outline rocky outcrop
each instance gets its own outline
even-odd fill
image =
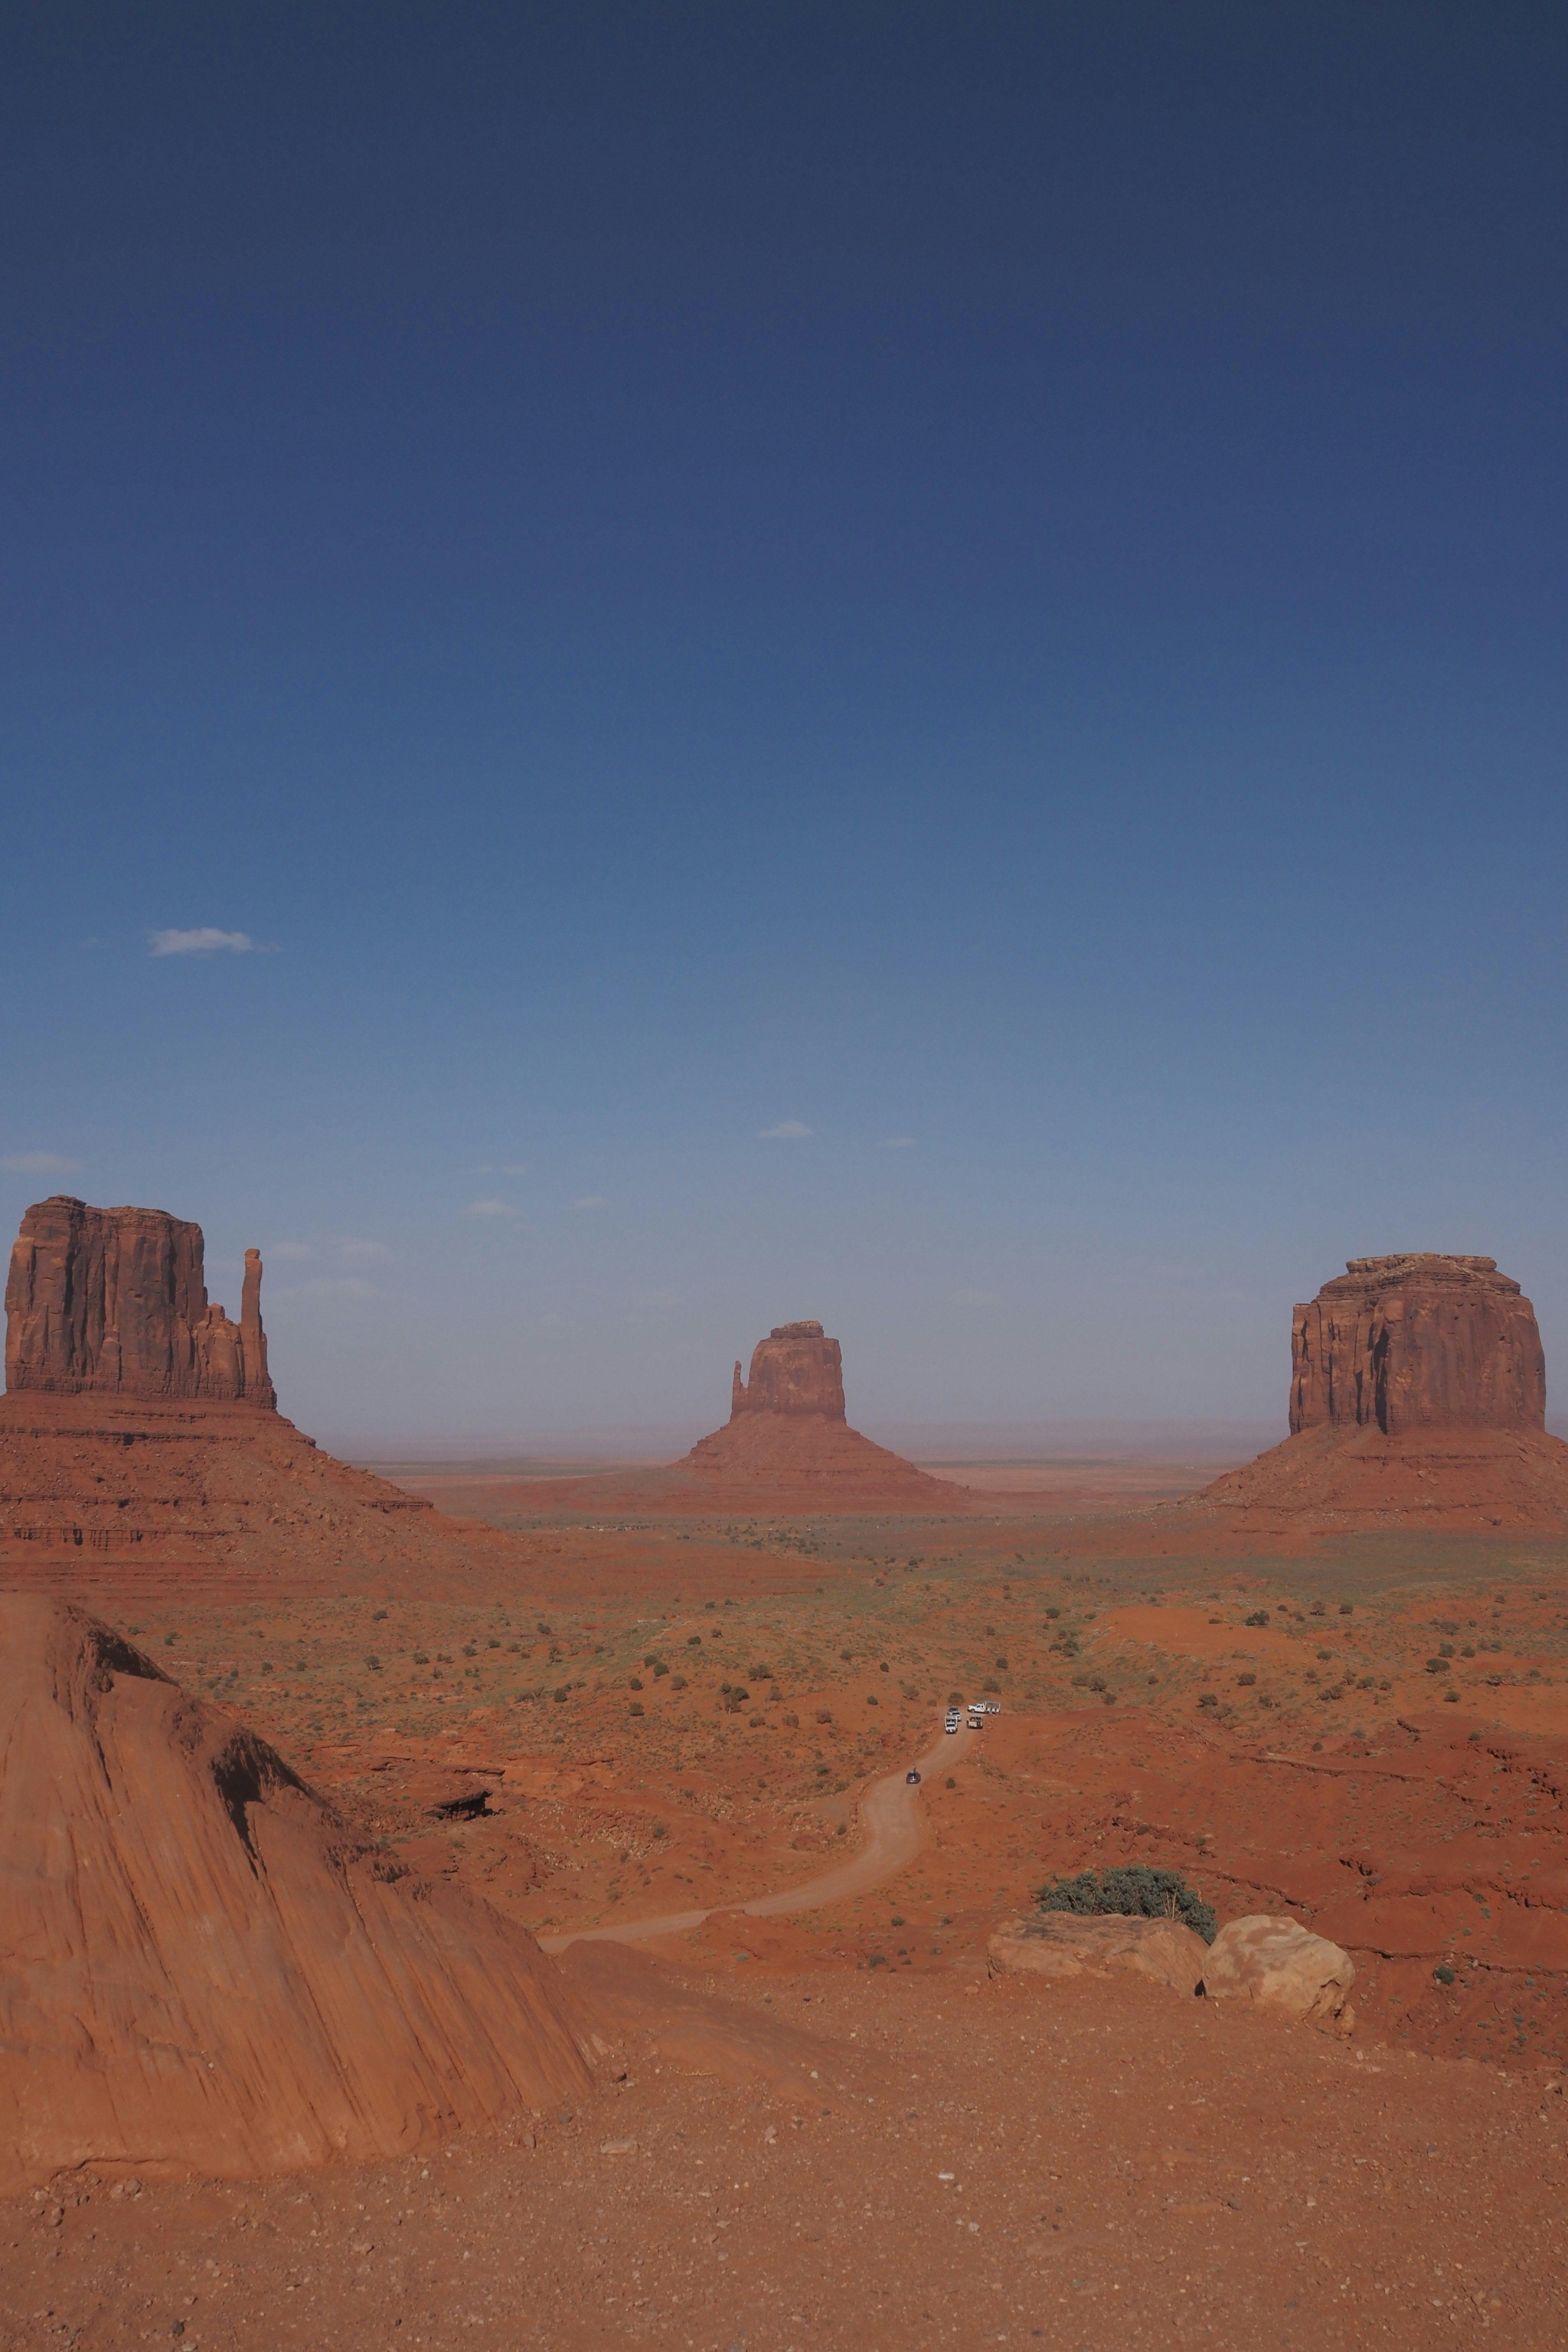
[[[161,1211],[125,1207],[99,1210],[69,1196],[55,1196],[27,1209],[13,1250],[6,1295],[6,1391],[103,1394],[127,1398],[235,1401],[275,1410],[260,1310],[261,1258],[255,1249],[247,1250],[239,1323],[206,1297],[202,1228]]]
[[[61,1601],[0,1597],[0,2195],[12,2195],[64,2169],[238,2177],[405,2153],[451,2132],[584,2091],[595,2037],[586,2009],[527,1934],[453,1887],[415,1879],[359,1842],[273,1750],[233,1717],[186,1694],[110,1628]]]
[[[1455,1531],[1546,1531],[1568,1528],[1568,1444],[1546,1432],[1544,1356],[1531,1305],[1489,1256],[1415,1253],[1350,1261],[1346,1272],[1294,1311],[1289,1438],[1171,1507],[1184,1514],[1223,1511],[1236,1533],[1261,1537],[1421,1526]]]
[[[731,1421],[748,1413],[765,1412],[816,1416],[843,1423],[846,1415],[839,1341],[825,1336],[820,1321],[804,1320],[775,1328],[753,1349],[748,1381],[742,1382],[741,1362],[735,1361],[732,1384]]]
[[[1289,1423],[1293,1434],[1328,1424],[1342,1429],[1374,1427],[1392,1437],[1435,1426],[1542,1430],[1545,1412],[1545,1360],[1532,1307],[1517,1282],[1499,1273],[1491,1257],[1415,1253],[1349,1261],[1346,1274],[1327,1283],[1314,1300],[1294,1308]]]
[[[1030,1972],[1054,1978],[1127,1972],[1141,1975],[1191,1996],[1204,1977],[1209,1948],[1194,1930],[1176,1920],[1123,1916],[1088,1916],[1043,1912],[1002,1922],[988,1939],[988,1958],[992,1973]]]
[[[1258,2009],[1348,2035],[1355,2015],[1347,2000],[1357,1975],[1352,1959],[1341,1947],[1306,1929],[1290,1917],[1254,1915],[1226,1924],[1206,1952],[1202,1971],[1204,1990],[1208,1998],[1242,2000]]]

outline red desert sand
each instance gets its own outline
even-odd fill
[[[247,1393],[227,1393],[194,1242],[152,1255],[157,1280],[110,1285],[113,1247],[86,1210],[74,1227],[104,1280],[102,1318],[52,1316],[35,1227],[24,1384],[0,1408],[5,1634],[0,1790],[7,2197],[0,2201],[0,2345],[247,2352],[449,2344],[763,2352],[961,2342],[1421,2347],[1471,2338],[1554,2347],[1566,2326],[1559,2230],[1568,2149],[1568,1551],[1549,1491],[1488,1513],[1485,1463],[1537,1457],[1528,1306],[1483,1260],[1432,1278],[1358,1270],[1297,1351],[1295,1463],[1379,1446],[1455,1465],[1444,1508],[1402,1495],[1382,1517],[1325,1517],[1321,1477],[1300,1509],[1116,1507],[1114,1492],[966,1496],[951,1481],[786,1507],[791,1427],[820,1465],[847,1431],[834,1343],[786,1325],[741,1386],[706,1503],[606,1530],[548,1496],[526,1532],[458,1521],[324,1455],[251,1390],[260,1279],[241,1319]],[[1174,1871],[1219,1916],[1215,1999],[1105,1964],[1014,1972],[1043,1883],[1118,1863]],[[1222,1960],[1306,1954],[1315,2017],[1271,2013]],[[994,1699],[982,1732],[940,1729],[952,1697]]]

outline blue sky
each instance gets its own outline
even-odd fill
[[[1537,1300],[1552,1370],[1568,1361],[1563,1161],[1565,21],[1535,7],[272,6],[119,11],[61,3],[1,59],[0,685],[7,862],[0,1212],[59,1188],[202,1221],[220,1298],[258,1242],[282,1402],[304,1425],[362,1443],[711,1426],[727,1410],[729,1362],[775,1320],[816,1312],[843,1339],[852,1418],[879,1424],[1283,1413],[1290,1307],[1355,1255],[1414,1245],[1492,1252]]]

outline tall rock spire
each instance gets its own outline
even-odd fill
[[[163,1212],[130,1207],[100,1210],[69,1196],[55,1196],[26,1210],[12,1255],[6,1293],[6,1390],[105,1393],[129,1397],[241,1401],[275,1410],[260,1311],[261,1259],[256,1251],[247,1251],[240,1324],[206,1298],[203,1230]]]

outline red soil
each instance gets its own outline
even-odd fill
[[[1228,1515],[1242,1535],[1317,1534],[1344,1528],[1418,1527],[1466,1532],[1495,1528],[1568,1530],[1568,1444],[1539,1429],[1464,1426],[1390,1436],[1375,1426],[1352,1430],[1324,1423],[1295,1434],[1244,1467],[1226,1474],[1178,1507]]]
[[[1079,1517],[993,1493],[981,1509],[787,1517],[764,1502],[700,1536],[674,1523],[514,1537],[374,1511],[308,1531],[292,1586],[268,1516],[219,1519],[207,1477],[209,1570],[149,1586],[124,1549],[54,1546],[55,1572],[89,1577],[121,1616],[230,1722],[264,1737],[412,1873],[552,1937],[644,1914],[706,1913],[654,1948],[663,1971],[590,1987],[624,2053],[562,2108],[463,2134],[445,2158],[337,2169],[287,2187],[147,2189],[132,2221],[84,2168],[47,2201],[0,2210],[0,2340],[34,2341],[44,2307],[90,2347],[170,2332],[210,2348],[437,2342],[458,2323],[475,2344],[885,2347],[914,2337],[1160,2341],[1424,2344],[1461,2321],[1523,2347],[1562,2340],[1555,2227],[1568,2137],[1552,2085],[1568,2052],[1568,1639],[1561,1541],[1538,1536],[1257,1534],[1245,1510],[1181,1508]],[[1052,1874],[1132,1859],[1177,1867],[1225,1917],[1283,1908],[1349,1946],[1359,1969],[1352,2047],[1125,1983],[986,1985],[985,1938]],[[725,1911],[821,1873],[858,1847],[864,1791],[926,1746],[948,1693],[994,1681],[1005,1711],[970,1754],[925,1776],[926,1845],[890,1879],[797,1916]],[[397,1525],[428,1530],[431,1549],[352,1556],[354,1542]],[[781,2011],[817,2045],[770,2038]],[[437,1810],[481,1792],[471,1820]]]

